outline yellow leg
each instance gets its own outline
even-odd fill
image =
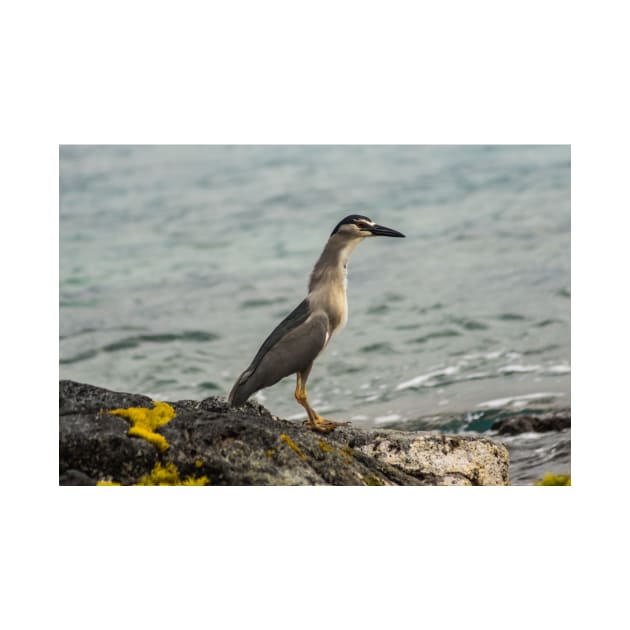
[[[295,392],[295,397],[298,403],[303,406],[307,413],[308,419],[304,424],[312,430],[324,433],[328,433],[340,426],[350,424],[347,422],[336,422],[322,418],[308,403],[306,387],[306,377],[297,372],[297,380]]]

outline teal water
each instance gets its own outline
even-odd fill
[[[360,213],[406,234],[406,239],[370,239],[355,249],[348,270],[349,322],[316,363],[308,382],[313,407],[330,418],[366,425],[424,419],[428,428],[487,430],[487,419],[505,412],[549,406],[570,406],[570,149],[566,146],[350,146],[262,146],[252,147],[68,146],[60,148],[60,377],[169,400],[225,395],[272,328],[304,298],[310,271],[334,225],[347,214]],[[292,376],[260,394],[260,400],[276,415],[297,419],[304,416],[293,398],[294,380]]]

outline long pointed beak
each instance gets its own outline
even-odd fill
[[[375,236],[403,237],[405,237],[405,235],[393,229],[380,225],[375,225],[368,228],[371,233]]]

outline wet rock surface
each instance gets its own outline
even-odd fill
[[[571,427],[571,414],[570,410],[559,410],[538,414],[532,414],[516,415],[500,419],[493,423],[491,429],[496,431],[500,435],[515,435],[523,433],[532,432],[538,433],[552,431],[562,431]]]
[[[210,485],[508,485],[508,453],[504,445],[486,438],[435,433],[416,433],[393,430],[367,430],[343,427],[325,435],[312,432],[300,424],[276,418],[259,404],[249,402],[237,409],[230,408],[224,399],[213,397],[200,401],[185,400],[171,403],[177,416],[156,430],[168,441],[169,447],[163,454],[145,439],[128,436],[130,424],[126,419],[106,413],[116,408],[139,407],[153,408],[153,402],[145,396],[116,392],[71,381],[60,381],[60,430],[59,461],[60,485],[93,485],[100,481],[110,481],[128,485],[136,483],[158,464],[174,464],[182,478],[207,478]]]

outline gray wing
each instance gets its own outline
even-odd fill
[[[307,299],[304,299],[272,332],[263,343],[257,353],[252,362],[245,372],[251,372],[255,371],[261,360],[274,345],[292,330],[304,323],[310,315],[310,311]]]
[[[326,344],[329,334],[329,319],[323,311],[301,317],[299,312],[297,317],[290,319],[302,306],[301,304],[295,311],[276,328],[263,344],[252,363],[241,375],[232,389],[229,399],[232,405],[240,405],[256,391],[274,384],[288,375],[307,370]]]

